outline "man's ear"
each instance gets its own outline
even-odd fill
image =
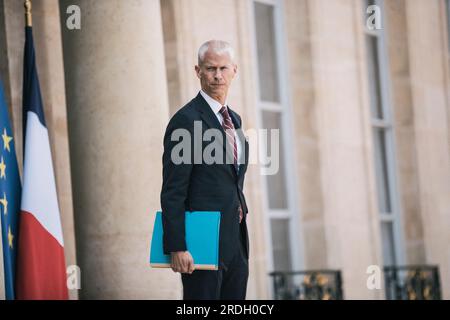
[[[201,69],[200,66],[196,65],[195,65],[195,70],[198,78],[200,79],[201,77],[200,72],[201,74]]]

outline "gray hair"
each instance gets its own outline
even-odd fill
[[[228,53],[228,54],[232,61],[234,61],[234,51],[230,44],[227,42],[220,40],[210,40],[201,45],[198,51],[198,65],[201,65],[203,61],[205,55],[208,50],[212,50],[214,53],[221,54]]]

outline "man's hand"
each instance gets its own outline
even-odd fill
[[[174,272],[187,273],[191,274],[195,269],[194,266],[194,262],[192,257],[189,251],[179,251],[177,252],[171,252],[171,267]]]

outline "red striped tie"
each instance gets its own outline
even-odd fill
[[[228,142],[233,149],[234,164],[237,166],[237,146],[235,136],[235,131],[233,123],[228,112],[228,110],[226,106],[222,106],[222,107],[219,112],[220,112],[223,118],[222,126],[226,134],[226,138]],[[243,216],[242,208],[239,206],[238,210],[239,212],[239,223],[241,223]]]
[[[235,139],[235,135],[234,126],[227,109],[225,105],[219,111],[223,117],[223,119],[222,126],[226,134],[226,138],[231,147],[232,147],[233,151],[234,164],[237,165],[237,145]]]

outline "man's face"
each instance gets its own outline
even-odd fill
[[[227,95],[228,89],[237,71],[237,67],[231,59],[228,53],[218,54],[209,50],[205,54],[202,64],[194,67],[200,80],[202,89],[210,96],[223,103]]]

